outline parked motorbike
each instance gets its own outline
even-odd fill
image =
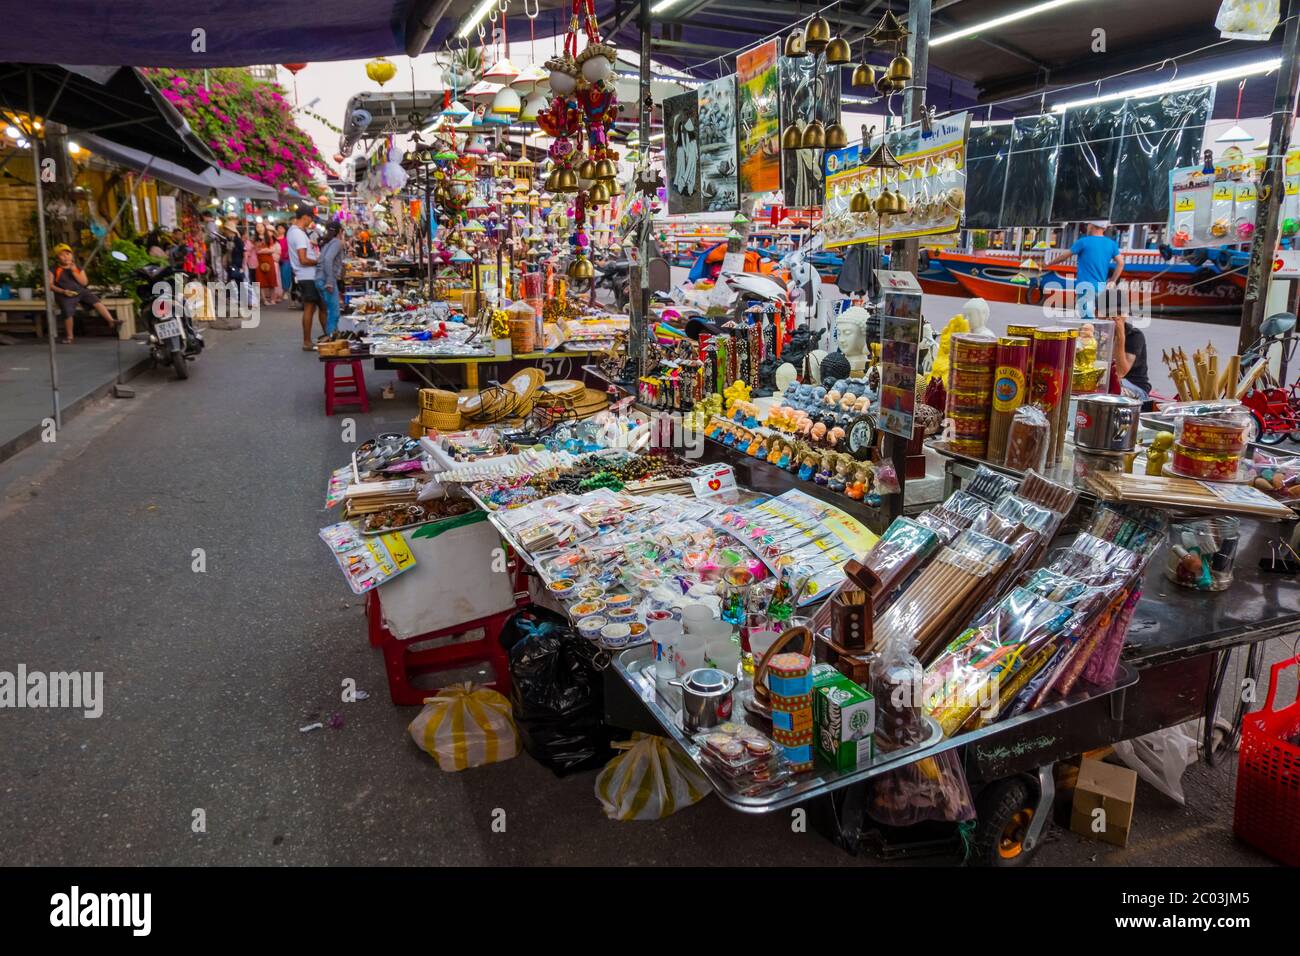
[[[138,280],[137,291],[149,327],[148,340],[151,359],[155,365],[171,365],[179,380],[189,378],[187,362],[195,360],[204,347],[203,336],[195,324],[192,307],[181,293],[187,280],[182,268],[185,252],[182,247],[175,247],[166,265],[149,265],[136,270],[132,276]]]
[[[602,298],[601,293],[608,293],[612,303],[619,312],[626,311],[630,298],[629,286],[630,264],[629,260],[616,260],[597,267],[597,275],[595,280],[597,296]]]
[[[1254,383],[1242,398],[1242,403],[1250,410],[1257,427],[1257,442],[1270,445],[1279,443],[1288,436],[1294,441],[1300,441],[1300,378],[1288,387],[1275,379],[1270,371],[1264,370],[1254,379]],[[1267,318],[1262,326],[1259,338],[1241,355],[1241,375],[1243,379],[1250,377],[1260,364],[1268,365],[1274,348],[1281,349],[1282,364],[1289,366],[1295,356],[1300,339],[1291,334],[1296,327],[1296,317],[1288,313],[1277,313]]]

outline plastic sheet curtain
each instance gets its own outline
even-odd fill
[[[1071,110],[1065,113],[1060,154],[1051,214],[1052,221],[1059,222],[1105,219],[1110,217],[1115,180],[1115,163],[1120,150],[1120,140],[1124,125],[1125,101],[1113,101]]]
[[[1013,124],[1009,165],[1001,219],[1003,226],[1043,226],[1050,223],[1060,149],[1061,117],[1053,113],[1016,119]]]
[[[1175,167],[1199,164],[1204,128],[1213,111],[1215,86],[1208,86],[1193,90],[1127,101],[1124,132],[1119,153],[1116,180],[1109,218],[1116,223],[1155,223],[1168,221],[1169,172]]]
[[[967,142],[967,175],[965,217],[965,227],[972,229],[991,229],[1001,226],[1002,203],[1008,167],[1012,126],[1008,125],[975,127],[969,130]]]
[[[1062,222],[1108,219],[1118,224],[1161,223],[1168,220],[1169,173],[1173,168],[1198,164],[1205,126],[1213,112],[1215,87],[1207,86],[1188,91],[1096,104],[1067,111],[1017,119],[1012,125],[972,127],[967,142],[968,178],[965,229],[1036,227]]]

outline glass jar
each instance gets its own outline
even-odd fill
[[[1240,521],[1236,516],[1218,515],[1212,516],[1171,520],[1167,533],[1166,577],[1179,586],[1202,591],[1221,591],[1227,589],[1233,581],[1233,568],[1239,540]]]

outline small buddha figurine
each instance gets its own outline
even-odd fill
[[[852,479],[846,488],[846,495],[853,500],[862,501],[865,495],[870,481],[869,469],[864,465],[859,465],[854,471]]]
[[[1165,431],[1159,431],[1154,436],[1147,450],[1147,458],[1145,472],[1148,475],[1158,476],[1163,474],[1163,467],[1168,462],[1173,441],[1173,433]]]
[[[791,459],[791,449],[789,445],[782,443],[780,454],[776,463],[779,468],[788,469]]]
[[[815,455],[808,453],[802,459],[797,475],[800,480],[807,481],[812,480],[817,467],[817,460]]]
[[[838,425],[829,429],[826,433],[825,437],[828,444],[832,449],[838,449],[843,441],[845,436],[845,430]]]
[[[834,473],[835,457],[832,453],[828,452],[823,455],[820,463],[820,467],[814,477],[814,482],[819,485],[826,486]]]
[[[765,459],[769,450],[766,440],[756,436],[757,440],[757,444],[752,444],[747,453],[760,459]]]
[[[767,462],[775,465],[779,460],[783,444],[780,440],[774,440],[771,445],[769,452],[766,458]]]
[[[1097,366],[1098,342],[1093,324],[1085,321],[1079,328],[1076,344],[1072,374],[1072,387],[1075,392],[1082,393],[1094,391],[1098,387],[1101,371]]]
[[[827,486],[830,491],[842,494],[846,489],[850,473],[849,459],[844,456],[836,456],[837,460],[835,473],[828,480]]]

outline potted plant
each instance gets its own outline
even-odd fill
[[[17,289],[19,300],[28,301],[33,299],[35,290],[42,286],[40,271],[35,265],[19,264],[15,267],[14,278],[14,283]]]

